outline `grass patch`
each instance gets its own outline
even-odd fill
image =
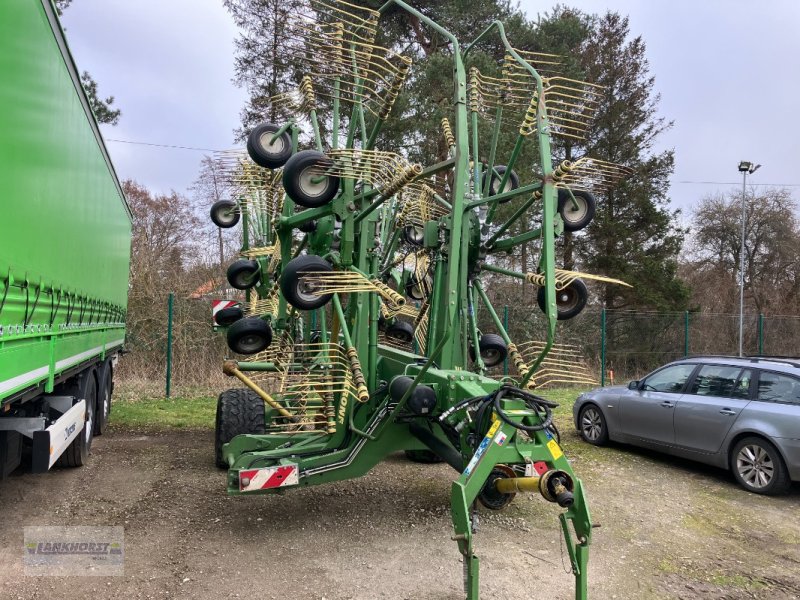
[[[200,397],[196,398],[150,399],[131,401],[114,401],[109,421],[112,427],[127,428],[134,428],[141,427],[145,428],[168,429],[174,428],[209,429],[214,427],[216,406],[216,397]]]
[[[153,428],[157,429],[190,428],[210,429],[215,425],[216,397],[202,395],[197,397],[185,397],[169,399],[163,398],[149,398],[138,400],[125,400],[115,399],[110,420],[112,427],[131,428]],[[563,431],[571,427],[573,401],[587,388],[572,387],[542,391],[541,396],[560,404],[554,411],[557,424]]]
[[[743,589],[753,591],[764,589],[767,586],[761,581],[744,575],[736,574],[731,575],[723,574],[718,574],[710,577],[710,582],[721,587]]]

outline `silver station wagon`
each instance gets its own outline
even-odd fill
[[[720,356],[701,356],[675,361],[626,386],[605,387],[581,394],[576,400],[573,410],[575,426],[583,439],[590,444],[601,445],[611,440],[649,448],[731,470],[739,484],[749,491],[762,494],[776,494],[787,491],[793,481],[800,481],[800,360],[772,357],[744,358]]]

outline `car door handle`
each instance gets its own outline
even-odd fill
[[[736,411],[732,410],[728,408],[724,408],[719,411],[720,414],[733,416],[732,415],[737,415]]]
[[[659,404],[659,405],[665,408],[671,408],[675,405],[671,402],[669,401],[665,401]]]

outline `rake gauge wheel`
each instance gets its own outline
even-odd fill
[[[281,292],[288,303],[300,310],[312,310],[322,307],[330,301],[332,294],[317,294],[318,285],[310,277],[304,277],[305,273],[326,272],[334,271],[332,266],[320,256],[312,255],[302,255],[291,260],[284,269],[280,280]]]
[[[216,313],[215,318],[217,324],[224,327],[228,327],[237,321],[243,318],[244,315],[241,307],[237,306],[233,306],[231,307],[223,308]]]
[[[413,300],[420,301],[424,300],[427,294],[424,290],[433,288],[431,279],[427,276],[421,281],[417,279],[416,275],[413,275],[407,282],[405,291],[407,296]]]
[[[230,285],[235,289],[244,290],[254,287],[259,281],[260,267],[257,261],[251,260],[241,259],[232,263],[227,270],[227,279]]]
[[[333,166],[333,162],[323,153],[313,150],[305,150],[293,155],[286,163],[283,172],[283,185],[287,194],[296,204],[308,208],[315,208],[323,206],[330,202],[338,194],[340,178],[326,173]]]
[[[502,364],[508,354],[508,347],[502,337],[496,334],[483,334],[479,340],[479,346],[480,356],[485,366],[489,368]],[[471,346],[469,350],[471,359],[475,362],[475,354],[474,347]]]
[[[409,343],[413,340],[414,332],[413,326],[407,322],[398,320],[387,327],[386,332],[387,337],[389,337],[399,342],[405,343]]]
[[[237,203],[230,200],[221,200],[214,203],[210,210],[210,216],[213,223],[220,228],[232,228],[240,221],[240,213]]]
[[[235,322],[227,329],[227,342],[230,349],[236,353],[248,355],[255,354],[264,350],[271,344],[272,338],[272,332],[268,323],[259,317],[246,317]]]
[[[503,193],[515,190],[520,186],[520,181],[518,176],[515,171],[512,170],[505,185],[501,191],[500,186],[503,177],[507,170],[506,165],[498,165],[494,167],[494,171],[491,176],[489,191],[489,196],[494,196]],[[507,198],[500,201],[501,205],[511,200],[513,198]]]
[[[275,138],[275,134],[282,128],[277,125],[268,123],[264,123],[255,127],[247,138],[247,151],[252,160],[261,167],[276,169],[286,164],[292,154],[292,144],[291,137],[287,130]]]
[[[571,283],[560,290],[556,290],[556,298],[557,320],[568,320],[578,315],[585,308],[588,298],[588,291],[583,281],[579,279],[575,279]],[[546,308],[545,287],[540,287],[537,293],[537,303],[542,311],[546,313]]]
[[[573,191],[574,203],[568,191],[564,189],[558,189],[558,211],[564,223],[564,230],[572,232],[580,230],[588,226],[594,217],[596,209],[596,201],[593,195],[587,191],[579,190]]]
[[[424,245],[424,229],[422,226],[414,225],[406,225],[403,230],[403,239],[409,244],[418,247]]]

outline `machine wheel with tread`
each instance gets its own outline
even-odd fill
[[[220,468],[227,468],[228,464],[222,459],[222,446],[241,434],[264,434],[266,429],[265,418],[265,405],[263,400],[254,392],[248,389],[230,389],[221,393],[218,398],[216,414],[215,435],[215,463]]]

